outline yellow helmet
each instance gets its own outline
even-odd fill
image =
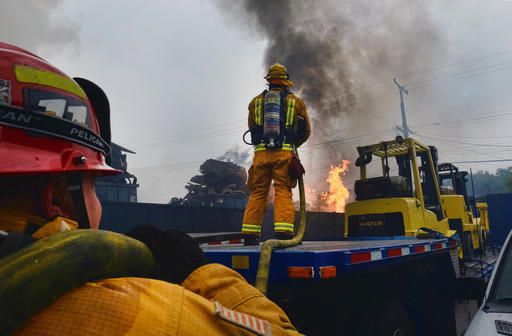
[[[278,82],[278,84],[284,85],[289,87],[293,87],[293,82],[289,80],[289,75],[285,66],[279,63],[276,63],[271,66],[270,67],[267,74],[265,78],[268,82]]]
[[[287,70],[285,66],[279,63],[276,63],[269,67],[268,73],[265,78],[266,79],[268,80],[273,79],[289,79],[289,74],[288,76]]]

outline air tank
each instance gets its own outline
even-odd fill
[[[280,128],[281,118],[280,114],[281,106],[281,97],[279,92],[274,91],[270,91],[265,95],[264,104],[263,137],[268,147],[274,147],[278,145],[276,142],[280,135]]]

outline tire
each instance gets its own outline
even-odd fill
[[[412,334],[410,321],[409,320],[407,314],[401,305],[396,303],[383,307],[385,308],[382,312],[378,319],[378,321],[374,335],[379,336],[411,336]]]

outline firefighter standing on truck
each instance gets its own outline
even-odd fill
[[[1,292],[10,283],[23,280],[22,294],[28,292],[30,302],[7,300],[0,301],[0,311],[16,315],[7,321],[4,315],[0,328],[11,328],[6,334],[27,335],[293,335],[298,334],[284,312],[243,279],[239,274],[221,265],[208,263],[200,247],[187,235],[175,230],[162,231],[154,227],[137,227],[129,235],[135,239],[117,234],[124,243],[146,248],[140,242],[144,242],[150,250],[156,265],[150,278],[130,277],[83,279],[85,273],[79,272],[78,279],[73,279],[73,271],[50,266],[58,260],[66,260],[66,266],[73,262],[66,258],[66,250],[57,252],[47,247],[50,238],[63,244],[58,237],[84,237],[88,234],[116,234],[97,231],[101,216],[101,207],[94,189],[96,176],[120,173],[105,163],[110,140],[109,100],[100,88],[88,80],[69,77],[42,59],[20,48],[0,42],[0,237],[0,262]],[[77,282],[73,290],[65,293],[42,292],[37,289],[52,284],[30,280],[40,275],[29,273],[37,263],[43,271],[49,268],[63,274],[54,286],[58,288],[69,281]],[[28,316],[26,312],[44,297],[51,303]],[[33,250],[41,247],[43,258],[31,261]],[[99,274],[109,274],[109,268],[116,268],[114,257]],[[7,277],[3,272],[9,268],[15,270],[17,276]],[[97,267],[93,260],[86,265],[77,264],[81,266]],[[124,249],[113,250],[120,254]]]
[[[297,148],[309,138],[311,128],[309,119],[304,101],[289,90],[294,86],[284,65],[277,63],[270,67],[266,78],[269,88],[254,98],[249,105],[248,123],[255,152],[253,162],[248,175],[248,187],[251,193],[245,210],[242,227],[246,245],[254,245],[258,244],[270,186],[273,180],[275,193],[274,231],[276,239],[291,239],[294,234],[295,211],[292,198],[292,189],[296,184],[297,180],[290,176],[289,168]]]

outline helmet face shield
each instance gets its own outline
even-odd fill
[[[110,106],[108,98],[103,90],[99,86],[92,82],[88,80],[83,78],[75,77],[74,79],[80,86],[84,91],[89,99],[91,105],[95,112],[97,123],[98,121],[101,136],[106,142],[110,143],[111,141],[110,108]],[[108,156],[106,160],[109,160]]]
[[[90,129],[93,128],[90,111],[86,103],[80,100],[54,92],[41,90],[37,89],[27,88],[24,91],[24,104],[25,109],[39,112],[48,115],[73,122]]]

